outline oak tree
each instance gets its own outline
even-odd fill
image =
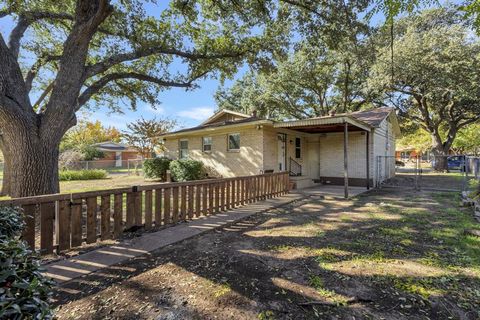
[[[459,11],[445,8],[424,11],[396,22],[393,44],[394,55],[392,60],[390,43],[378,48],[376,64],[372,68],[369,84],[385,93],[383,102],[397,107],[400,116],[414,122],[430,134],[432,144],[432,153],[437,157],[436,170],[446,170],[446,157],[460,129],[480,121],[480,76],[478,72],[480,65],[480,42],[477,37],[472,37],[472,29]]]
[[[273,43],[275,31],[270,29],[272,17],[256,6],[255,2],[247,1],[232,6],[226,1],[199,0],[195,1],[171,0],[168,4],[135,0],[112,1],[108,0],[8,0],[0,2],[0,18],[11,19],[13,25],[8,38],[0,37],[0,146],[5,158],[3,193],[16,197],[59,192],[58,169],[59,144],[66,131],[76,124],[76,112],[83,107],[105,105],[116,111],[126,107],[135,109],[138,102],[158,104],[158,93],[167,88],[176,87],[189,89],[195,86],[196,80],[209,76],[229,77],[246,61],[252,63],[270,43],[263,40],[265,33]]]

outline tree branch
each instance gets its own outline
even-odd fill
[[[205,59],[212,59],[233,58],[240,57],[248,51],[234,53],[214,54],[204,54],[197,52],[191,52],[162,47],[151,47],[149,48],[140,49],[133,52],[114,55],[100,62],[93,65],[87,66],[85,74],[86,79],[93,76],[104,72],[116,65],[125,62],[139,59],[145,57],[158,54],[174,55],[194,61]]]
[[[43,129],[41,134],[46,136],[54,134],[54,128],[69,129],[66,126],[73,122],[64,123],[75,118],[76,105],[79,93],[83,84],[86,60],[88,55],[88,48],[93,37],[98,28],[113,11],[114,7],[110,4],[110,0],[76,0],[74,23],[69,35],[64,43],[62,56],[59,62],[59,67],[44,114],[42,125]]]
[[[321,16],[323,16],[318,11],[311,7],[305,4],[295,0],[280,0],[280,1],[300,8],[308,12],[313,13],[316,15]]]
[[[468,125],[474,123],[478,121],[480,121],[480,115],[478,115],[474,117],[462,122],[458,124],[458,129],[459,129]]]
[[[18,23],[10,33],[9,42],[8,46],[9,46],[11,52],[16,59],[19,53],[20,41],[28,27],[33,23],[39,20],[46,19],[59,19],[64,20],[66,19],[71,20],[75,19],[70,15],[65,13],[43,12],[35,11],[30,12],[24,12],[19,15]]]
[[[61,56],[51,55],[47,55],[49,56],[39,58],[32,66],[25,76],[25,84],[27,92],[30,92],[32,85],[34,79],[38,72],[41,67],[45,65],[49,62],[56,60],[60,60]]]
[[[77,110],[87,102],[93,95],[98,93],[109,83],[116,80],[127,79],[133,79],[141,81],[150,82],[160,86],[167,87],[171,87],[188,88],[192,87],[193,82],[198,79],[204,76],[206,74],[204,73],[198,76],[194,77],[188,81],[184,82],[169,81],[147,75],[133,72],[128,72],[124,73],[113,73],[106,75],[95,82],[82,92],[77,101]]]

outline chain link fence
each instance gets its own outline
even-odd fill
[[[143,171],[143,164],[146,159],[129,159],[127,160],[102,160],[82,161],[72,162],[67,165],[64,169],[77,170],[102,169],[106,171],[111,174],[135,174],[140,175]]]
[[[464,155],[435,156],[431,155],[427,157],[415,156],[404,158],[397,158],[390,156],[377,156],[376,163],[376,186],[380,188],[385,187],[396,187],[411,188],[416,190],[465,191],[472,191],[477,187],[480,176],[480,157],[476,156]],[[394,175],[391,174],[389,164],[394,163]]]

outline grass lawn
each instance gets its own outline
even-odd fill
[[[474,222],[470,209],[460,208],[458,196],[454,193],[442,193],[403,191],[397,190],[376,191],[348,202],[331,199],[310,199],[268,213],[258,214],[231,226],[207,233],[160,250],[151,255],[136,258],[128,262],[64,285],[55,294],[58,319],[100,319],[109,318],[142,319],[416,319],[478,319],[480,315],[480,238],[464,235],[465,228],[480,228]]]
[[[129,187],[135,185],[158,183],[153,181],[145,181],[143,175],[114,174],[109,174],[107,179],[91,180],[67,181],[60,181],[60,192],[65,193],[82,192],[99,190],[116,188]]]

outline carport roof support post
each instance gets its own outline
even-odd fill
[[[344,196],[346,200],[348,197],[348,123],[344,121]]]

